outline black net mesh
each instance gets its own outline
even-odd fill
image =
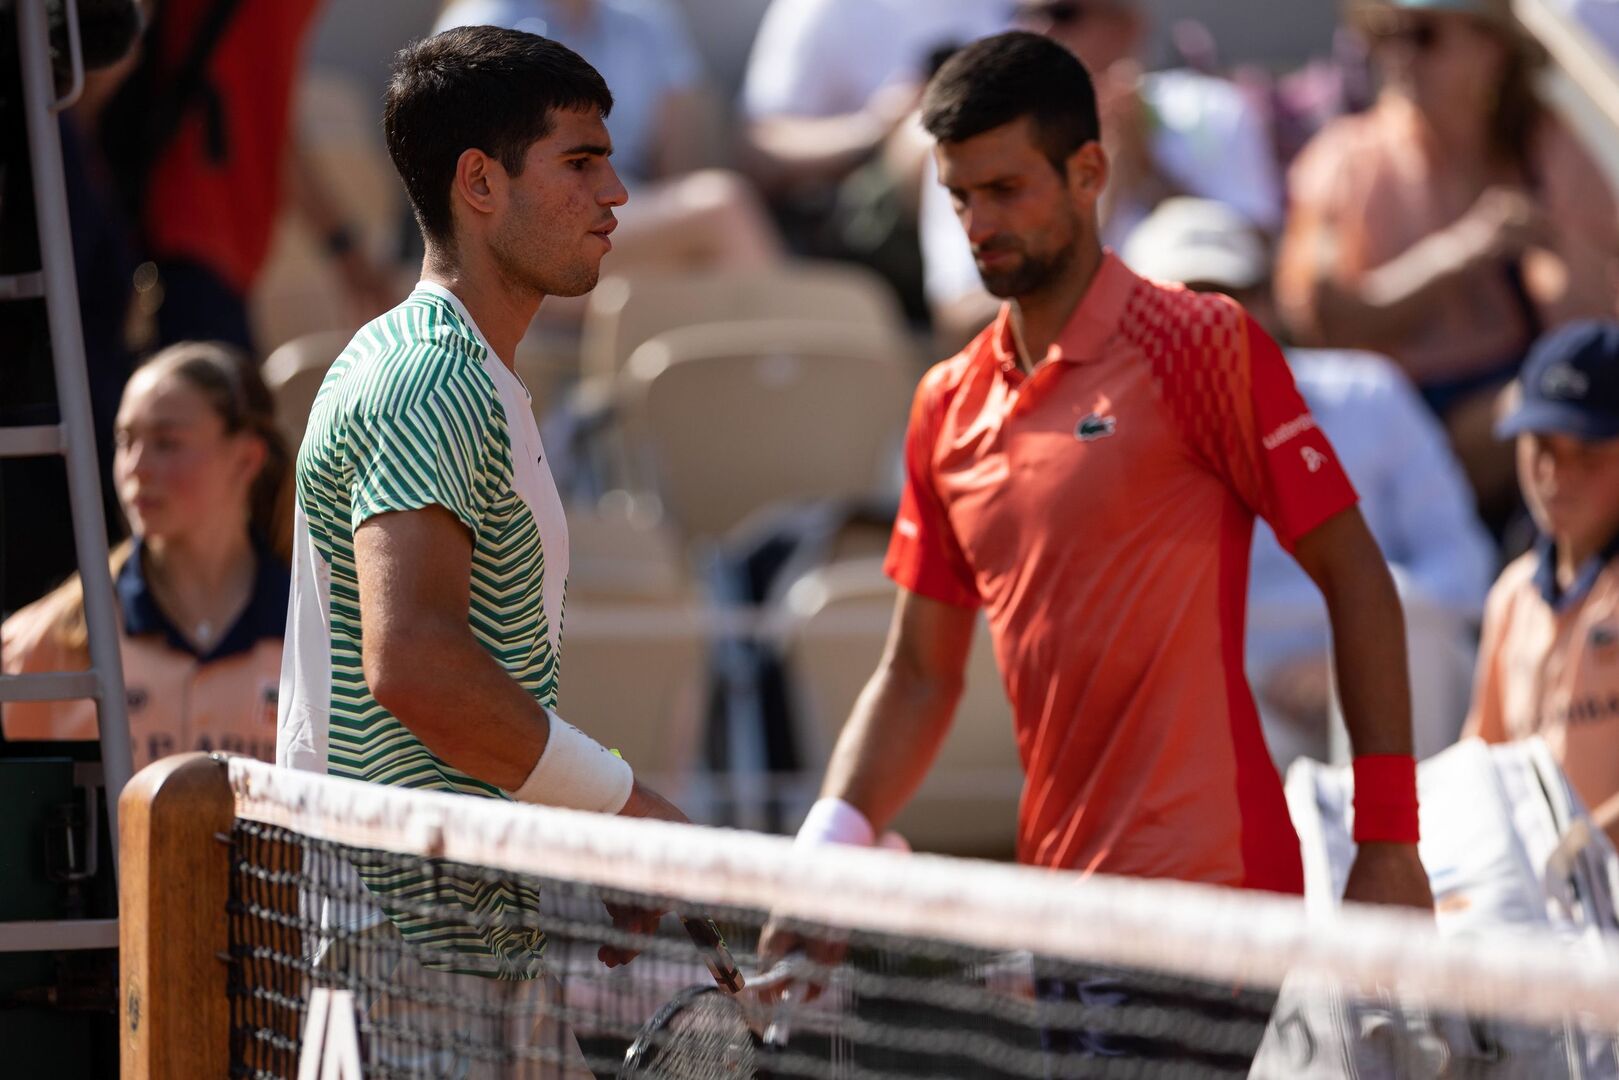
[[[658,888],[629,892],[431,858],[346,846],[248,820],[237,820],[230,838],[229,978],[233,1076],[290,1079],[346,1026],[366,1078],[585,1077],[986,1077],[1334,1077],[1619,1078],[1619,1049],[1612,1029],[1570,1010],[1560,1022],[1510,1021],[1421,1006],[1320,975],[1230,986],[1201,979],[1152,970],[1076,962],[1040,953],[1052,932],[1028,925],[1029,950],[993,951],[930,937],[852,931],[801,920],[784,925],[804,939],[837,945],[834,952],[793,959],[789,980],[762,973],[757,949],[769,913],[742,905],[696,904]],[[510,939],[539,943],[529,958],[469,947],[466,942]],[[750,985],[735,995],[716,984],[728,956]],[[1556,987],[1544,980],[1504,989],[1527,1002]],[[705,948],[681,919],[723,937],[724,953]],[[758,991],[771,984],[789,987],[785,1000],[765,1000]],[[479,906],[469,895],[538,898]],[[1233,927],[1208,925],[1211,952]],[[930,899],[915,898],[924,924]],[[412,889],[376,888],[405,879]],[[988,872],[962,862],[963,875]]]
[[[230,973],[233,1073],[249,1077],[297,1077],[312,997],[322,991],[349,991],[366,1077],[552,1076],[583,1064],[594,1076],[831,1077],[1245,1076],[1264,1033],[1275,995],[1132,971],[1086,966],[1025,953],[992,953],[956,944],[791,924],[793,932],[842,946],[835,963],[796,962],[786,1001],[765,1005],[751,989],[734,996],[718,988],[704,952],[675,914],[713,921],[745,977],[756,978],[763,911],[707,905],[698,910],[676,897],[625,893],[436,860],[346,847],[249,821],[237,821],[231,838]],[[415,942],[398,928],[426,920],[543,931],[543,958],[533,979],[515,978],[482,958]],[[363,880],[384,869],[430,879],[524,885],[540,896],[538,908],[470,912],[460,905],[389,904],[390,918]],[[608,906],[623,912],[670,911],[652,930],[616,928]],[[609,969],[600,959],[603,949],[635,949],[633,961]],[[825,987],[807,1002],[809,984]]]

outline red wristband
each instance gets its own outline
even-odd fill
[[[1354,786],[1354,839],[1356,843],[1379,842],[1415,844],[1420,840],[1415,758],[1407,755],[1370,755],[1355,758],[1353,764]]]

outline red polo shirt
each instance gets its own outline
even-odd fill
[[[1300,851],[1242,669],[1246,584],[1253,516],[1263,515],[1286,546],[1355,503],[1355,495],[1326,439],[1301,401],[1278,347],[1232,300],[1141,280],[1110,253],[1046,359],[1025,377],[1017,363],[1008,309],[961,354],[931,369],[917,392],[907,437],[907,484],[885,567],[901,587],[946,603],[985,607],[1026,773],[1019,823],[1019,858],[1044,866],[1302,893]]]

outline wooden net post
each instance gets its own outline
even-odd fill
[[[124,790],[120,802],[120,869],[121,1067],[123,1080],[186,1080],[230,1074],[230,1012],[227,982],[229,848],[216,837],[230,834],[235,805],[224,759],[194,752],[162,760],[141,771]]]

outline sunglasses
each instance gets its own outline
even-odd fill
[[[1414,16],[1394,22],[1378,32],[1377,36],[1387,42],[1403,44],[1420,53],[1434,52],[1445,41],[1455,26],[1437,19]]]

